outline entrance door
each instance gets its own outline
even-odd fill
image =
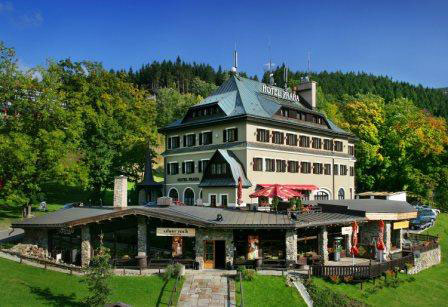
[[[215,268],[218,269],[225,269],[226,264],[225,261],[225,241],[223,240],[218,240],[220,241],[215,241]]]
[[[214,268],[215,250],[214,241],[204,241],[205,248],[204,249],[204,269],[212,269]]]

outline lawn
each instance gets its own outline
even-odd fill
[[[84,284],[80,282],[81,277],[37,268],[0,258],[0,288],[1,306],[84,306],[81,301],[87,294],[86,288]],[[140,276],[130,277],[114,276],[111,280],[112,295],[109,301],[114,302],[121,301],[136,306],[166,306],[170,298],[171,292],[175,282],[173,279],[166,283],[158,276]],[[173,301],[177,303],[177,296]]]
[[[285,277],[277,276],[256,275],[253,281],[243,281],[243,298],[245,307],[274,306],[272,307],[279,306],[283,307],[294,306],[306,306],[305,302],[302,299],[296,288],[286,286],[286,282]],[[235,281],[236,289],[236,294],[237,306],[241,305],[240,281]]]
[[[448,299],[448,263],[447,259],[448,251],[448,214],[441,214],[438,218],[435,226],[425,232],[425,233],[439,236],[442,249],[442,263],[436,266],[423,271],[415,275],[408,275],[400,274],[399,278],[404,281],[397,288],[389,287],[384,287],[375,291],[373,283],[363,283],[363,290],[361,290],[359,285],[339,284],[337,285],[314,277],[313,282],[320,287],[328,287],[334,291],[346,294],[350,297],[355,298],[373,306],[439,306],[446,306]]]

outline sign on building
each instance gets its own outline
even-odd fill
[[[348,227],[341,227],[341,234],[344,235],[351,235],[352,233],[352,227],[350,226],[346,226]]]
[[[401,222],[397,222],[393,223],[393,228],[394,230],[399,229],[404,229],[409,228],[409,221],[399,221]]]
[[[280,88],[274,87],[269,86],[265,84],[263,84],[261,90],[262,93],[273,96],[279,98],[296,102],[299,102],[300,100],[298,95],[294,93],[286,91]]]
[[[195,237],[195,229],[193,228],[157,228],[156,231],[156,235],[159,236],[171,236],[190,237]]]

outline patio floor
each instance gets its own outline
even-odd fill
[[[333,266],[352,266],[353,264],[356,265],[369,265],[370,261],[371,261],[372,264],[377,263],[377,261],[363,258],[341,257],[340,261],[336,262],[337,261],[329,261],[324,265]]]

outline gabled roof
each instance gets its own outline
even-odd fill
[[[231,176],[227,178],[209,178],[206,172],[204,172],[204,175],[198,187],[237,187],[238,183],[238,178],[241,177],[244,189],[252,186],[251,182],[247,178],[245,173],[244,168],[239,160],[233,152],[229,150],[218,149],[214,154],[210,160],[207,167],[208,168],[218,156],[221,156],[228,164],[230,168]]]
[[[287,100],[262,93],[262,88],[264,83],[241,77],[242,76],[234,75],[227,80],[213,93],[191,108],[192,109],[214,105],[218,105],[224,114],[210,121],[210,118],[200,118],[187,121],[185,116],[182,120],[177,120],[161,129],[161,131],[168,129],[179,128],[196,124],[206,123],[215,121],[219,119],[222,120],[241,117],[251,117],[257,119],[269,119],[278,122],[286,122],[290,123],[291,121],[287,119],[284,120],[273,117],[283,105],[301,111],[321,116],[325,118],[323,114],[306,106],[300,102]],[[327,119],[327,126],[317,127],[311,123],[306,122],[295,123],[305,127],[309,126],[315,129],[349,135],[351,134],[343,130]],[[283,89],[269,85],[269,87],[283,91]]]

